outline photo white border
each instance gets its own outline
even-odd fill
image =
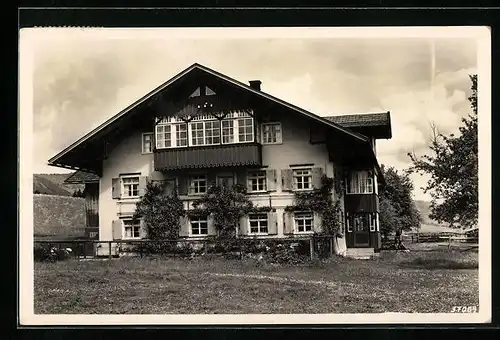
[[[19,275],[19,322],[21,326],[54,325],[210,325],[250,325],[307,324],[404,324],[483,323],[491,321],[491,185],[491,35],[489,27],[368,27],[336,28],[322,27],[270,28],[266,27],[254,28],[52,28],[22,28],[19,37],[19,164]],[[479,241],[479,313],[391,313],[369,314],[279,314],[177,315],[35,315],[33,299],[33,185],[32,177],[33,121],[33,42],[39,43],[48,37],[36,36],[41,29],[47,32],[65,30],[70,34],[96,39],[133,39],[192,38],[226,39],[288,38],[300,39],[351,38],[473,38],[477,40],[478,64],[478,108],[480,113],[478,119],[479,141],[479,223],[481,230]],[[95,35],[96,30],[106,32],[99,37]]]

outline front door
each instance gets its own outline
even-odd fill
[[[368,247],[370,238],[369,231],[369,214],[361,214],[353,217],[353,239],[355,247]]]
[[[347,217],[347,239],[346,239],[348,247],[370,247],[370,221],[368,213],[349,213]]]

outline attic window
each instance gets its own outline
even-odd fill
[[[215,95],[216,93],[211,89],[210,89],[207,85],[206,90],[205,92],[207,96],[211,95]]]
[[[189,96],[190,98],[199,97],[203,95],[207,96],[211,96],[216,94],[212,89],[207,86],[201,86],[203,87],[199,87]]]
[[[199,87],[189,96],[190,98],[195,97],[199,97],[201,92],[200,87]]]

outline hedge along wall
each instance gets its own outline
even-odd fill
[[[68,239],[83,238],[85,235],[85,199],[65,196],[46,195],[40,194],[34,194],[33,198],[34,206],[34,235],[35,239]]]

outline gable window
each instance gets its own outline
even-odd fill
[[[256,171],[248,173],[247,180],[248,181],[247,190],[250,192],[261,192],[266,191],[266,172],[264,171]]]
[[[230,119],[232,120],[222,120],[222,143],[225,144],[230,143],[234,143],[234,120]]]
[[[307,233],[312,232],[313,228],[313,214],[309,212],[298,212],[294,214],[295,230],[298,233]]]
[[[307,190],[312,189],[312,174],[310,169],[294,169],[293,172],[294,188],[297,190]]]
[[[206,217],[199,217],[195,218],[191,218],[190,222],[191,226],[191,235],[208,235],[208,222]]]
[[[128,198],[132,198],[140,196],[139,195],[139,176],[129,176],[125,177],[122,177],[122,197]]]
[[[203,194],[207,192],[207,179],[206,175],[197,175],[191,177],[190,186],[190,193],[193,194]]]
[[[166,148],[171,147],[172,143],[171,138],[171,133],[172,125],[169,125],[164,124],[160,125],[156,125],[156,147],[159,148]]]
[[[153,133],[145,133],[143,134],[142,135],[142,152],[143,154],[152,153],[153,149]]]
[[[208,145],[219,144],[220,142],[220,122],[218,121],[208,121],[206,122],[205,123],[205,134],[206,132],[205,140],[205,144]]]
[[[268,215],[266,214],[250,214],[249,217],[249,233],[252,234],[267,234],[268,232]]]
[[[238,141],[241,142],[252,142],[254,138],[254,132],[253,119],[251,118],[241,118],[237,120],[238,124]]]
[[[358,171],[354,172],[351,172],[348,183],[348,189],[347,193],[352,194],[372,194],[374,189],[373,184],[373,178],[370,177],[368,171]]]
[[[281,123],[277,122],[278,123],[266,123],[262,124],[262,143],[265,144],[278,144],[282,143],[282,136]]]
[[[218,176],[217,177],[217,182],[218,186],[221,186],[226,188],[230,188],[233,186],[234,182],[234,176],[232,175],[220,175]]]
[[[178,147],[187,146],[188,138],[187,124],[183,123],[184,124],[176,124],[174,125],[176,132],[176,146]]]
[[[125,239],[135,239],[140,238],[140,221],[135,221],[131,219],[126,219],[128,220],[123,220],[123,227],[124,232],[123,234]]]

